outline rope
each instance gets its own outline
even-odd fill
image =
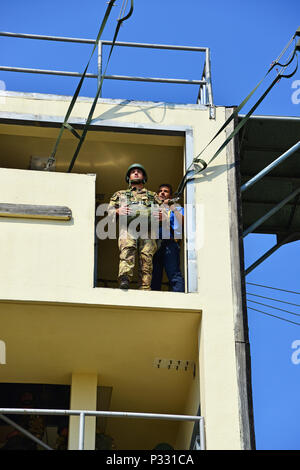
[[[298,58],[296,55],[298,49],[296,44],[286,63],[280,65],[279,60],[298,34],[295,33],[277,59],[273,61],[266,74],[265,75],[248,95],[225,122],[214,136],[202,150],[194,159],[181,181],[175,194],[177,197],[181,195],[188,181],[195,179],[195,175],[205,170],[209,164],[213,161],[226,146],[229,142],[239,131],[246,123],[252,114],[278,81],[282,78],[291,78],[296,72],[298,68]],[[278,65],[282,66],[282,69],[277,75],[270,85],[251,109],[230,134],[208,162],[203,161],[200,157],[209,146],[221,133],[228,125],[231,121],[237,117],[239,112],[246,104],[265,79],[277,64]],[[286,67],[291,64],[295,56],[297,57],[297,65],[295,69],[291,74],[285,75],[282,74]]]
[[[59,134],[53,148],[51,155],[48,159],[45,170],[49,170],[50,167],[54,164],[55,160],[56,153],[60,142],[65,128],[71,131],[76,138],[81,139],[81,136],[77,132],[71,125],[67,123],[78,97],[80,91],[89,66],[94,53],[97,47],[100,40],[113,6],[114,6],[114,0],[109,0],[107,8],[105,13],[92,50],[90,57],[82,75],[78,85],[69,106],[63,122],[59,132]],[[124,22],[125,19],[119,20]],[[133,7],[133,0],[131,0],[132,4]]]
[[[248,300],[248,302],[250,302],[264,306],[287,313],[297,316],[300,316],[300,314],[283,309],[266,304],[259,302],[251,300]]]
[[[101,92],[102,86],[106,72],[116,40],[122,23],[128,19],[132,15],[133,11],[133,0],[131,0],[131,6],[128,14],[122,18],[117,21],[117,25],[110,50],[105,69],[104,74],[102,74],[100,82],[98,86],[97,92],[92,105],[87,119],[83,130],[78,144],[73,156],[69,167],[68,172],[71,172],[75,163],[77,157],[84,141],[89,128],[90,123],[92,119],[97,102]]]

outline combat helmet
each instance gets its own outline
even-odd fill
[[[147,180],[147,174],[145,169],[142,164],[137,163],[133,163],[135,164],[130,165],[127,170],[126,174],[126,178],[125,178],[127,183],[129,183],[129,175],[131,170],[135,168],[141,169],[144,175],[143,184],[145,184]]]

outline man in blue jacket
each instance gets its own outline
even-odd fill
[[[153,268],[151,290],[161,291],[163,271],[165,269],[170,285],[172,291],[177,292],[184,292],[184,281],[180,267],[180,244],[182,237],[184,214],[184,210],[180,205],[174,204],[169,205],[173,193],[171,184],[161,184],[157,193],[159,198],[163,203],[158,213],[160,223],[159,234],[159,238],[157,242],[158,248],[153,258]]]

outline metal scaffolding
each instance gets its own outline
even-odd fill
[[[101,411],[76,410],[46,409],[9,408],[0,408],[0,418],[17,429],[38,444],[48,450],[54,450],[48,446],[48,445],[8,418],[3,415],[7,414],[42,415],[75,416],[79,416],[79,431],[78,450],[84,450],[85,421],[85,417],[99,417],[122,418],[161,420],[181,421],[198,422],[199,426],[199,430],[198,434],[199,438],[200,448],[196,445],[196,450],[205,450],[205,438],[204,419],[202,416],[180,415],[167,414],[149,413]]]
[[[199,85],[199,90],[197,98],[197,103],[208,106],[210,110],[210,116],[214,118],[213,92],[212,94],[211,73],[210,48],[204,47],[154,44],[127,42],[114,42],[115,46],[124,47],[146,48],[153,49],[199,52],[205,54],[205,60],[201,79],[192,80],[179,78],[163,78],[119,75],[102,75],[103,50],[103,46],[112,45],[112,41],[99,40],[98,45],[98,68],[97,73],[88,73],[84,76],[88,78],[96,78],[99,86],[101,79],[134,81],[158,83],[180,84],[187,85]],[[95,40],[89,39],[30,34],[26,34],[7,32],[0,32],[0,36],[12,38],[30,39],[59,42],[86,44],[95,44]],[[17,72],[38,74],[62,76],[77,77],[82,77],[81,73],[73,71],[50,70],[34,68],[28,68],[12,66],[0,65],[0,71],[9,72]]]
[[[277,243],[245,270],[245,276],[251,272],[272,254],[285,244],[300,239],[298,211],[296,215],[300,194],[300,180],[298,176],[298,170],[297,159],[293,160],[289,158],[300,152],[300,143],[299,139],[294,145],[290,144],[299,137],[299,131],[300,119],[291,117],[267,116],[253,116],[251,125],[248,129],[247,146],[241,150],[241,160],[242,164],[241,176],[248,181],[240,185],[243,207],[243,238],[254,232],[273,234],[277,236]],[[254,187],[258,182],[261,182],[259,188],[252,191],[249,198],[244,198],[244,193]],[[279,147],[280,137],[276,146],[274,136],[287,136],[284,142]],[[277,152],[281,154],[270,162],[270,157],[267,152]],[[252,167],[260,170],[250,178],[247,173],[252,172]],[[291,206],[284,213],[276,214],[287,205]],[[262,207],[272,205],[270,209],[262,214]],[[273,216],[278,217],[268,224],[264,224]],[[242,148],[245,141],[244,133],[241,138]],[[244,152],[250,152],[249,158],[245,158]],[[288,149],[283,152],[285,143],[289,145]],[[276,170],[275,175],[270,176],[269,172]],[[263,169],[261,159],[267,163]],[[261,215],[253,220],[255,213]],[[285,168],[280,168],[285,161]],[[249,203],[251,211],[249,216]],[[271,201],[270,195],[274,196]]]

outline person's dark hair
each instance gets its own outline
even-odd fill
[[[174,194],[173,193],[173,189],[171,185],[169,184],[160,184],[158,191],[159,192],[162,187],[166,187],[169,188],[170,192],[170,195]]]

